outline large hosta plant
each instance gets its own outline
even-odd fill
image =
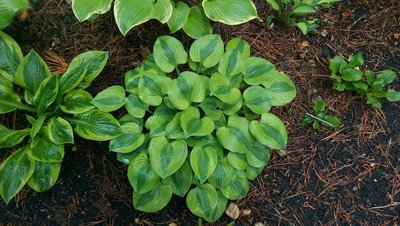
[[[133,202],[136,209],[146,212],[154,212],[166,207],[173,194],[186,198],[187,205],[192,213],[210,222],[216,221],[223,213],[229,200],[236,200],[245,196],[249,189],[249,180],[255,179],[263,170],[270,158],[270,150],[283,150],[289,138],[284,124],[277,116],[270,112],[271,108],[288,104],[296,95],[296,89],[290,78],[277,70],[274,65],[265,59],[250,56],[250,45],[245,41],[235,37],[225,46],[219,35],[207,35],[194,42],[188,53],[180,41],[170,36],[159,37],[154,46],[154,52],[142,66],[126,73],[125,78],[126,88],[115,86],[98,94],[95,98],[95,105],[101,110],[112,111],[124,105],[128,113],[120,119],[122,134],[110,142],[110,151],[118,153],[118,159],[128,165],[128,177],[134,191]]]
[[[0,3],[0,30],[4,29],[6,27],[12,22],[14,17],[18,15],[22,10],[30,8],[30,4],[28,0],[1,0]]]
[[[65,73],[61,76],[51,74],[48,67],[43,60],[35,51],[31,51],[24,57],[19,46],[14,40],[4,33],[0,32],[0,114],[4,114],[18,111],[17,115],[27,119],[26,127],[22,129],[8,128],[0,123],[0,147],[3,152],[2,156],[6,157],[4,149],[15,150],[0,164],[0,195],[7,204],[27,183],[35,191],[42,192],[52,187],[57,180],[64,155],[64,144],[74,144],[74,131],[81,137],[91,140],[100,141],[109,140],[118,137],[121,133],[120,123],[109,114],[96,108],[91,94],[85,91],[102,70],[108,59],[108,52],[92,51],[81,54],[73,59]],[[22,128],[22,123],[18,122],[17,127]]]
[[[110,10],[114,2],[114,15],[118,26],[121,32],[125,35],[134,27],[153,19],[159,20],[162,23],[167,23],[172,33],[182,29],[193,38],[197,38],[212,33],[212,29],[209,20],[215,21],[231,25],[241,24],[258,17],[254,3],[250,0],[201,0],[201,5],[195,5],[191,7],[183,0],[117,0],[72,0],[72,6],[73,12],[79,21],[94,21],[100,14],[104,14]]]

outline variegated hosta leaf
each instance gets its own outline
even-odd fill
[[[238,170],[245,170],[248,166],[248,164],[246,160],[246,154],[231,152],[229,152],[227,156],[227,160],[230,165],[234,168]]]
[[[128,178],[131,185],[136,193],[141,194],[152,191],[160,182],[160,178],[152,168],[150,164],[149,158],[146,154],[142,153],[135,157],[130,163],[128,169]]]
[[[30,129],[18,130],[11,130],[6,127],[2,125],[0,125],[0,148],[3,148],[12,147],[18,144],[28,135],[29,135],[31,130]]]
[[[206,87],[202,81],[201,76],[195,73],[191,72],[182,72],[178,78],[169,83],[168,88],[168,95],[169,99],[174,106],[175,107],[180,110],[184,110],[188,108],[191,104],[193,102],[199,103],[203,101],[206,95]]]
[[[216,149],[211,146],[206,146],[208,147],[196,147],[191,151],[190,158],[190,163],[195,174],[197,176],[201,183],[204,183],[213,173],[216,167],[218,162],[218,158]]]
[[[249,151],[252,145],[253,139],[250,133],[249,128],[249,121],[245,118],[237,116],[230,116],[228,120],[228,127],[222,127],[218,129],[216,134],[220,143],[224,148],[229,150],[233,152],[241,153],[245,153]]]
[[[212,34],[213,30],[209,20],[202,10],[199,6],[194,6],[190,8],[190,12],[185,24],[184,23],[183,29],[187,35],[195,39],[202,37],[209,34]]]
[[[74,142],[74,138],[73,131],[72,127],[68,121],[60,117],[56,118],[51,118],[48,124],[47,130],[49,138],[53,143],[58,144],[64,144],[68,143],[73,144]]]
[[[252,85],[258,85],[262,84],[267,81],[273,77],[278,73],[276,70],[274,65],[270,62],[262,58],[256,57],[251,57],[246,60],[245,65],[243,69],[244,80],[247,84]]]
[[[128,113],[132,116],[136,118],[143,118],[145,114],[147,109],[148,109],[149,105],[145,104],[138,96],[134,94],[130,94],[126,99],[125,107]]]
[[[237,175],[236,174],[236,170],[228,163],[226,159],[220,159],[212,175],[208,178],[208,182],[211,184],[216,188],[225,187],[231,184],[231,182],[235,180]]]
[[[11,37],[4,33],[0,31],[0,68],[1,72],[0,73],[8,79],[12,81],[14,81],[15,75],[18,67],[23,58],[23,55],[21,50],[19,46]],[[1,22],[5,20],[0,19],[0,30],[2,29]],[[13,0],[6,0],[11,3],[16,1]],[[1,6],[0,7],[0,11],[2,11]],[[24,1],[26,0],[21,0]]]
[[[264,113],[262,116],[260,121],[252,121],[250,124],[250,129],[251,133],[256,139],[260,143],[267,146],[272,149],[280,150],[284,149],[287,143],[288,137],[285,125],[283,123],[278,117],[270,113]]]
[[[128,123],[126,123],[121,126],[122,131],[121,135],[111,140],[110,143],[109,147],[110,151],[121,153],[128,153],[136,149],[141,145],[142,145],[145,140],[145,136],[142,132],[142,128],[137,124],[132,122]]]
[[[249,43],[242,39],[238,38],[233,38],[227,43],[226,47],[226,51],[231,51],[235,50],[240,52],[244,60],[248,59],[250,56],[251,52]]]
[[[58,83],[59,77],[57,76],[51,76],[47,78],[43,80],[43,81],[38,88],[34,96],[33,101],[34,105],[37,110],[38,115],[40,115],[44,114],[47,108],[53,103],[57,96],[58,92]]]
[[[246,153],[246,156],[248,164],[253,167],[260,168],[264,168],[267,164],[270,159],[271,155],[267,147],[256,142],[254,142],[252,147],[250,151]]]
[[[0,90],[0,114],[4,114],[16,110],[21,103],[21,100],[19,96],[12,90],[8,89],[9,90]]]
[[[31,178],[29,179],[28,184],[31,188],[37,192],[43,192],[49,190],[57,181],[60,171],[61,167],[61,163],[60,162],[56,163],[42,162],[36,161],[35,164],[35,169],[33,174]]]
[[[93,21],[98,15],[103,14],[109,11],[111,7],[113,1],[111,0],[98,0],[94,1],[80,0],[73,0],[72,3],[72,9],[77,19],[81,22],[86,20]]]
[[[164,208],[169,202],[172,196],[172,191],[170,186],[168,185],[159,184],[156,188],[146,193],[140,194],[139,194],[135,192],[133,194],[133,202],[135,209],[141,211],[145,212],[150,213],[156,212]]]
[[[35,142],[30,145],[32,146],[30,150],[29,149],[29,154],[31,158],[37,161],[44,162],[49,162],[53,163],[60,162],[63,160],[65,152],[64,151],[64,145],[58,144],[53,143],[48,137],[49,136],[45,133],[41,133],[39,137],[35,138]],[[44,129],[45,132],[48,129]]]
[[[220,60],[224,52],[224,44],[220,36],[218,35],[206,35],[196,40],[192,45],[190,49],[190,57],[193,62],[198,62],[202,66],[206,68],[210,68],[218,64],[219,60]]]
[[[144,153],[144,154],[148,155],[148,151],[147,151],[149,144],[150,140],[149,136],[145,135],[145,140],[143,144],[140,147],[133,151],[128,153],[117,153],[117,159],[121,162],[125,164],[129,164],[133,159],[139,155]]]
[[[25,147],[20,149],[15,152],[4,161],[2,163],[0,166],[0,194],[4,201],[8,204],[11,200],[23,187],[27,182],[34,172],[35,165],[35,161],[30,158],[27,153],[29,147]]]
[[[211,145],[213,145],[213,136],[214,135],[210,134],[206,136],[196,137],[189,137],[186,141],[188,145],[188,146],[193,148],[196,147],[203,147]]]
[[[167,23],[171,33],[174,33],[181,29],[185,24],[189,16],[190,10],[189,6],[184,2],[179,1],[175,6],[173,9],[172,14],[170,18]]]
[[[248,88],[247,88],[243,94],[245,105],[255,113],[260,114],[262,114],[267,112],[272,108],[270,100],[268,96],[268,92],[262,87],[258,86],[252,86]]]
[[[219,63],[218,69],[219,73],[220,73],[226,76],[231,76],[236,75],[242,72],[244,68],[245,64],[245,60],[242,55],[238,50],[233,50],[225,52]]]
[[[13,20],[13,18],[19,14],[22,10],[30,8],[30,4],[28,0],[2,0],[0,3],[0,30],[4,29],[5,28],[9,25],[10,25]]]
[[[236,114],[242,108],[243,104],[243,98],[240,98],[237,102],[233,104],[229,104],[225,103],[222,102],[220,108],[223,112],[225,115],[232,116]]]
[[[222,111],[218,110],[218,106],[220,101],[217,98],[213,97],[206,97],[204,101],[200,104],[198,106],[204,111],[205,115],[211,118],[215,121],[219,119],[221,117]]]
[[[282,106],[291,102],[296,96],[296,88],[292,80],[286,75],[282,73],[278,73],[274,75],[276,76],[271,77],[263,83],[263,85],[267,91],[268,94],[267,94],[269,98],[272,105],[273,106]]]
[[[34,123],[32,124],[31,133],[30,132],[31,139],[34,139],[35,137],[40,131],[41,130],[45,120],[46,120],[47,116],[46,115],[42,115],[37,118],[39,119],[34,120]]]
[[[198,108],[192,106],[186,109],[187,110],[182,111],[180,119],[181,123],[181,126],[184,132],[186,138],[190,137],[191,136],[205,136],[211,134],[214,130],[215,127],[214,122],[211,118],[207,117],[204,117],[200,119],[200,112]]]
[[[252,166],[248,166],[248,168],[246,170],[246,176],[248,180],[253,180],[257,178],[262,172],[264,168],[264,167],[257,168]]]
[[[181,42],[177,39],[173,37],[169,36],[160,36],[156,41],[154,45],[154,56],[156,64],[165,72],[169,73],[173,71],[178,65],[187,63],[188,55],[184,47]]]
[[[145,126],[150,132],[150,136],[153,137],[162,136],[166,136],[166,127],[173,119],[176,113],[174,110],[172,110],[164,105],[160,105],[155,111],[153,115],[148,118],[145,124]]]
[[[99,110],[106,112],[111,112],[116,110],[120,108],[125,105],[125,91],[123,87],[119,86],[112,86],[97,94],[91,103],[96,106]]]
[[[212,217],[210,218],[206,218],[207,221],[212,223],[213,222],[214,222],[221,218],[221,217],[225,211],[227,207],[228,201],[228,199],[222,195],[223,194],[219,191],[217,191],[218,195],[218,197],[216,201],[216,206],[212,214]]]
[[[90,102],[94,99],[93,98],[90,93],[84,90],[80,89],[76,89],[69,92],[64,96],[62,104],[60,107],[63,112],[71,114],[78,114],[86,112],[94,108],[95,106]]]
[[[241,75],[236,75],[232,77],[229,77],[219,73],[216,73],[211,76],[210,81],[210,94],[211,96],[215,96],[223,102],[229,104],[235,104],[241,100],[242,96],[236,81],[241,81]]]
[[[60,85],[60,94],[64,94],[69,92],[75,88],[78,87],[84,78],[86,73],[86,69],[85,67],[81,67],[81,65],[74,64],[73,67],[68,67],[67,71],[61,76],[59,87]]]
[[[103,112],[94,108],[93,110],[76,115],[71,121],[74,126],[75,132],[80,136],[86,139],[98,141],[103,141],[110,140],[117,137],[121,134],[121,128],[119,123],[111,114]]]
[[[172,14],[173,10],[173,5],[171,1],[169,0],[157,0],[159,1],[155,1],[153,6],[152,8],[152,12],[151,12],[154,19],[156,19],[162,23],[164,24],[165,23],[169,20]]]
[[[193,172],[190,165],[188,161],[185,161],[181,168],[176,172],[170,176],[163,180],[163,183],[170,186],[172,190],[173,193],[182,197],[184,197],[189,190],[192,184],[193,176]]]
[[[205,184],[201,186],[197,186],[197,187],[191,190],[190,190],[187,196],[186,201],[188,207],[193,214],[199,217],[201,217],[207,220],[208,219],[212,219],[217,204],[216,200],[218,199],[218,194],[214,187],[210,184]]]
[[[129,71],[126,73],[125,74],[124,79],[126,91],[131,94],[138,94],[138,90],[139,80],[143,73],[144,72],[143,67],[138,67],[140,68],[136,68],[133,70]]]
[[[188,149],[185,140],[180,140],[170,141],[163,137],[156,137],[151,139],[148,150],[150,157],[150,161],[153,168],[159,176],[160,175],[163,179],[179,170],[183,164],[185,160],[188,153]]]
[[[237,176],[235,180],[228,186],[226,187],[220,188],[220,190],[223,195],[224,196],[230,200],[237,200],[243,197],[248,193],[249,189],[249,185],[248,181],[246,177],[246,173],[243,171],[237,170],[236,172]]]
[[[232,25],[236,25],[248,22],[249,21],[258,17],[257,11],[255,6],[252,0],[217,0],[219,1],[211,0],[204,0],[202,3],[205,13],[211,20],[220,22],[225,24]]]
[[[168,139],[185,139],[185,135],[183,130],[181,126],[181,120],[180,120],[182,112],[177,112],[179,113],[176,113],[172,120],[166,125],[165,130]]]
[[[144,74],[140,77],[138,86],[139,98],[146,104],[152,106],[157,106],[161,104],[163,95],[167,94],[168,85],[172,79],[169,77],[161,75],[158,75],[156,71],[154,70],[149,70]]]

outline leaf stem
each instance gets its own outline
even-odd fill
[[[314,119],[315,119],[328,125],[332,127],[333,127],[333,124],[326,121],[320,118],[308,113],[305,114],[313,118]]]

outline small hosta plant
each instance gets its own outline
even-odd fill
[[[30,4],[28,0],[1,0],[0,3],[0,30],[4,29],[5,28],[10,25],[14,18],[15,17],[22,11],[26,9],[30,8]]]
[[[314,102],[313,111],[314,109],[314,114],[306,113],[303,120],[303,124],[311,124],[312,122],[312,127],[317,131],[321,131],[321,125],[324,126],[332,128],[337,128],[342,124],[340,120],[335,116],[326,114],[326,106],[325,101],[321,100],[317,100],[319,101]]]
[[[249,180],[253,180],[260,174],[270,158],[270,149],[283,150],[289,138],[284,124],[277,116],[270,112],[271,108],[288,104],[296,95],[296,89],[291,79],[277,70],[274,65],[265,59],[250,56],[250,47],[247,42],[238,38],[231,39],[225,47],[220,35],[207,35],[194,42],[188,53],[180,41],[170,36],[159,37],[154,46],[154,52],[142,66],[126,73],[125,78],[126,91],[121,87],[114,87],[99,94],[102,100],[98,108],[106,110],[119,108],[123,102],[128,114],[121,118],[122,135],[110,141],[110,150],[118,153],[118,159],[128,165],[128,177],[134,191],[133,202],[136,209],[146,212],[156,212],[167,205],[173,194],[186,198],[187,207],[196,215],[210,222],[216,221],[223,214],[229,200],[236,200],[245,196],[249,189]],[[119,100],[111,100],[117,96]]]
[[[277,14],[277,16],[272,15],[267,18],[267,21],[272,21],[270,20],[276,19],[283,22],[287,28],[296,26],[301,30],[304,35],[310,32],[315,30],[318,26],[319,19],[311,16],[312,14],[316,14],[318,7],[329,7],[334,3],[342,1],[340,0],[267,0],[267,2]]]
[[[108,113],[95,108],[91,94],[85,91],[102,70],[108,59],[108,52],[92,51],[81,54],[73,59],[65,73],[61,76],[51,74],[46,64],[36,52],[31,51],[24,57],[19,46],[14,40],[4,33],[0,32],[0,114],[4,114],[19,111],[18,115],[25,116],[27,123],[23,129],[12,129],[0,124],[0,148],[17,149],[0,164],[0,195],[7,204],[27,183],[34,190],[40,192],[47,190],[53,186],[57,180],[64,155],[64,144],[74,144],[74,132],[83,138],[98,141],[110,140],[120,135],[121,129],[119,122]]]
[[[339,55],[330,60],[330,64],[331,78],[333,81],[334,88],[339,91],[347,90],[357,92],[358,94],[367,98],[367,104],[370,104],[379,109],[382,107],[379,99],[384,98],[391,102],[396,102],[400,101],[400,92],[390,87],[390,86],[397,77],[397,72],[390,70],[386,70],[376,73],[369,70],[364,71],[360,69],[364,63],[364,58],[362,52],[352,55],[348,61]]]
[[[93,21],[101,14],[108,12],[114,3],[114,16],[119,29],[124,36],[133,28],[152,19],[156,19],[162,23],[167,23],[171,33],[176,32],[182,28],[191,38],[197,38],[212,33],[212,28],[209,20],[215,21],[230,25],[234,25],[241,24],[258,17],[254,3],[250,0],[202,0],[201,5],[195,5],[190,7],[186,1],[170,0],[111,0],[72,0],[72,8],[75,15],[81,22],[86,20]]]

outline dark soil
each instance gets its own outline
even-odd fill
[[[291,76],[298,88],[298,96],[290,105],[274,110],[286,123],[291,138],[284,157],[275,153],[271,162],[262,175],[252,182],[248,196],[236,202],[243,209],[250,209],[252,213],[237,220],[235,225],[249,225],[259,222],[269,225],[398,225],[400,212],[400,104],[383,101],[383,110],[377,110],[365,104],[365,100],[350,93],[333,91],[329,77],[328,60],[337,54],[347,57],[357,51],[364,51],[367,68],[377,71],[391,69],[400,72],[400,8],[398,1],[357,0],[341,2],[330,9],[322,10],[319,16],[323,22],[316,33],[304,36],[295,28],[287,30],[279,24],[270,26],[256,20],[244,25],[231,27],[217,24],[214,29],[226,40],[236,36],[242,37],[252,44],[253,54],[267,59],[276,64],[280,70]],[[116,155],[108,151],[108,143],[97,143],[77,139],[77,144],[66,147],[66,152],[59,180],[52,189],[44,193],[36,193],[25,187],[8,206],[0,201],[0,225],[165,225],[173,222],[179,225],[196,225],[197,220],[186,207],[184,199],[174,198],[164,210],[154,214],[145,214],[134,210],[132,203],[132,190],[126,176],[126,167],[116,160]],[[122,85],[124,73],[140,65],[149,53],[157,36],[168,33],[167,27],[157,22],[150,22],[131,31],[127,37],[121,36],[114,22],[112,12],[100,17],[94,24],[78,23],[65,1],[57,0],[46,0],[36,5],[25,22],[16,22],[6,30],[21,46],[25,54],[32,48],[46,57],[46,61],[54,66],[51,70],[62,72],[73,57],[87,50],[99,49],[110,51],[110,59],[104,71],[95,81],[90,91],[94,94],[111,85]],[[326,100],[329,112],[340,117],[345,124],[336,130],[326,129],[317,134],[310,126],[303,126],[301,122],[304,114],[312,111],[312,103],[317,97]],[[257,2],[261,18],[265,18],[271,11],[263,0]],[[0,118],[5,125],[20,124],[13,116]],[[226,225],[232,221],[225,215],[214,225]],[[192,41],[183,34],[178,32],[177,37],[188,44]],[[0,160],[4,159],[12,150],[0,152]],[[398,78],[393,86],[400,87]]]

